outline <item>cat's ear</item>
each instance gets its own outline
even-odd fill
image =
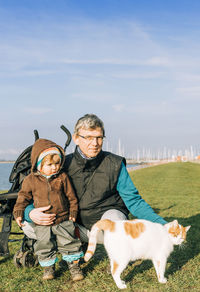
[[[190,228],[192,226],[186,226],[188,227],[185,227],[186,233]]]
[[[179,224],[177,220],[173,220],[172,222],[173,226],[178,226]]]

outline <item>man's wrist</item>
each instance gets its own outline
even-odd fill
[[[30,217],[30,214],[33,209],[34,209],[34,205],[32,204],[28,205],[25,209],[24,214],[24,221],[31,222],[33,222]]]

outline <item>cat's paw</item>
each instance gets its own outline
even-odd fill
[[[163,284],[164,284],[168,281],[167,280],[166,278],[161,278],[163,279],[159,279],[159,282]]]
[[[116,283],[118,288],[121,289],[126,289],[127,287],[124,281],[119,282],[121,283]]]

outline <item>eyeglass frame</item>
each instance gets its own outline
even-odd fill
[[[104,138],[107,138],[104,136],[83,136],[79,134],[76,135],[84,139],[89,142],[91,142],[95,139],[97,139],[98,144],[100,141],[102,143]]]

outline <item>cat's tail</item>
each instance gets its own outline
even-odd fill
[[[108,219],[103,219],[94,224],[92,228],[90,233],[88,247],[84,257],[84,259],[86,262],[90,260],[90,259],[93,255],[95,253],[97,241],[97,236],[99,231],[108,231],[113,232],[115,229],[115,222],[112,221]]]

